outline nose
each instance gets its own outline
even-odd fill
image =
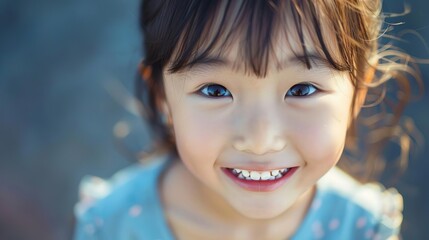
[[[236,131],[237,133],[233,142],[233,146],[236,150],[249,153],[256,155],[263,155],[280,151],[284,149],[286,145],[286,142],[284,134],[284,124],[278,111],[277,111],[271,107],[255,107],[247,113],[241,114],[241,116],[237,118],[238,122]]]

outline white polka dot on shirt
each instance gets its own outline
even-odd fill
[[[85,231],[89,234],[91,234],[91,235],[95,233],[95,227],[91,224],[87,224],[85,227]]]
[[[312,204],[312,209],[316,210],[320,208],[321,204],[321,200],[320,199],[316,199]]]
[[[358,219],[356,223],[356,228],[360,229],[364,227],[365,226],[367,221],[365,217],[362,217],[358,218]]]
[[[335,218],[336,219],[332,219],[329,224],[329,228],[330,230],[334,230],[337,229],[340,224],[340,221],[339,220]]]
[[[132,205],[134,206],[130,207],[129,211],[129,215],[133,217],[136,217],[140,215],[142,210],[142,207],[139,205]]]
[[[374,234],[373,239],[374,240],[382,240],[382,238],[380,234]]]
[[[104,222],[103,219],[99,218],[96,218],[95,221],[95,225],[99,227],[103,225]]]
[[[319,239],[323,238],[324,234],[323,227],[322,229],[322,224],[318,221],[317,221],[313,223],[312,228],[315,238]]]
[[[371,239],[374,235],[374,231],[371,229],[370,229],[366,231],[365,236],[367,239]]]

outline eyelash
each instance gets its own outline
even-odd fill
[[[200,88],[198,91],[201,95],[211,98],[219,98],[228,97],[232,97],[232,96],[229,90],[228,90],[224,87],[222,85],[216,84],[207,84]],[[224,89],[223,92],[225,92],[229,94],[229,96],[224,96],[219,96],[219,92],[218,91],[216,96],[210,95],[209,91],[209,87],[215,87],[220,87]]]
[[[232,97],[232,95],[229,90],[227,90],[224,86],[217,84],[208,84],[201,87],[198,91],[198,93],[204,96],[211,98],[215,98]],[[300,83],[291,87],[287,92],[285,97],[289,96],[290,97],[305,97],[310,96],[318,92],[320,90],[312,84],[310,83]],[[219,87],[223,89],[221,90],[217,89],[217,91],[215,91],[216,96],[215,94],[210,95],[209,90],[210,87]],[[300,89],[296,89],[299,88],[300,86]],[[222,93],[222,96],[218,96],[221,95]]]
[[[292,97],[305,97],[310,96],[318,92],[319,90],[317,87],[310,83],[301,83],[293,86],[288,90],[285,97],[287,96]],[[291,92],[295,89],[299,87],[301,87],[298,91],[299,94]],[[303,87],[305,87],[305,89],[303,92]]]

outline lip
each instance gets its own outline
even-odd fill
[[[241,179],[235,176],[231,171],[226,168],[222,168],[222,170],[225,174],[228,177],[235,183],[242,188],[249,191],[258,192],[269,192],[274,191],[284,185],[296,171],[297,171],[298,167],[291,167],[287,173],[285,175],[278,179],[261,181],[255,181],[243,179]]]
[[[233,168],[245,170],[252,171],[261,171],[259,172],[266,171],[278,170],[282,169],[291,168],[293,167],[279,166],[269,166],[269,167],[262,165],[251,165],[250,167],[248,166],[240,166],[232,165],[232,167],[227,166],[221,167],[224,168]]]

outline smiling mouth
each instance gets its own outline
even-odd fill
[[[267,171],[258,171],[246,170],[235,168],[227,168],[227,170],[231,172],[234,176],[240,179],[252,181],[267,181],[279,179],[286,175],[292,168],[288,168],[278,169]]]
[[[257,192],[268,192],[273,191],[279,188],[287,182],[292,175],[297,171],[298,167],[292,167],[288,168],[285,168],[263,171],[248,170],[235,168],[222,168],[222,171],[235,183],[242,188],[246,190]]]

